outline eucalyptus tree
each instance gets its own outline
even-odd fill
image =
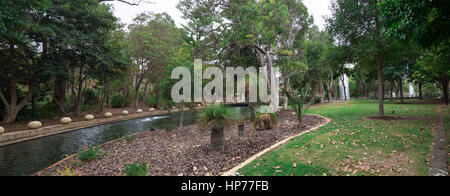
[[[383,69],[386,52],[389,44],[380,11],[377,6],[380,1],[378,0],[367,0],[363,1],[355,0],[334,0],[331,5],[332,13],[331,17],[326,20],[328,24],[327,28],[332,35],[335,36],[339,44],[352,47],[356,58],[369,58],[374,59],[378,74],[379,116],[384,116],[384,86]]]
[[[130,25],[130,32],[128,38],[130,50],[130,56],[132,59],[134,67],[135,108],[139,108],[139,91],[144,80],[149,79],[150,74],[156,73],[157,82],[159,85],[162,81],[161,75],[163,70],[163,66],[167,63],[167,56],[170,50],[176,47],[180,40],[180,36],[179,31],[176,27],[171,17],[165,13],[163,14],[144,13],[134,18],[134,24]]]
[[[300,0],[182,0],[178,6],[189,23],[184,28],[187,33],[185,39],[195,47],[194,54],[196,58],[203,58],[204,61],[212,62],[224,66],[238,66],[247,67],[251,66],[264,67],[268,67],[268,74],[270,75],[274,66],[278,65],[282,73],[285,87],[288,88],[290,81],[294,74],[302,74],[305,70],[305,65],[302,59],[304,51],[303,46],[305,34],[312,20],[308,14],[306,6]]]

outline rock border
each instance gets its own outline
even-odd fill
[[[271,151],[276,148],[280,147],[281,145],[285,144],[293,139],[294,139],[303,135],[309,133],[318,129],[328,124],[333,121],[330,118],[319,115],[309,115],[311,116],[315,116],[320,117],[326,119],[326,122],[323,123],[306,131],[303,132],[290,137],[283,140],[260,152],[253,156],[248,159],[232,169],[220,175],[221,176],[236,176],[238,170],[239,170],[246,166],[258,158]]]
[[[24,142],[49,136],[78,130],[111,123],[127,121],[128,120],[164,115],[174,113],[181,111],[182,110],[176,109],[177,110],[163,111],[148,112],[142,113],[130,114],[126,116],[121,115],[115,116],[108,118],[95,119],[90,121],[85,121],[73,122],[67,125],[58,125],[43,127],[38,129],[22,131],[7,133],[0,135],[0,147],[2,147],[10,145]],[[192,110],[202,109],[203,107],[191,109]]]

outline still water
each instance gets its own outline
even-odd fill
[[[82,150],[84,145],[91,146],[99,145],[117,139],[154,129],[158,130],[169,125],[177,128],[181,117],[181,113],[172,113],[167,115],[146,118],[136,119],[88,128],[46,137],[21,143],[11,145],[0,148],[0,176],[14,176],[31,175],[41,170],[46,168],[62,159],[67,155],[74,154]],[[191,125],[197,122],[199,110],[191,110],[184,113],[184,125]],[[237,118],[243,115],[246,115],[247,109],[245,108],[235,107]]]

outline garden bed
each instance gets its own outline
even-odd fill
[[[119,176],[124,175],[125,166],[136,162],[139,163],[144,161],[150,165],[150,170],[149,175],[156,176],[201,176],[218,175],[231,169],[255,154],[288,137],[308,130],[327,121],[326,119],[318,116],[305,116],[304,121],[301,125],[298,124],[295,115],[290,111],[285,111],[280,113],[280,125],[276,128],[272,130],[258,131],[253,130],[250,121],[246,123],[245,137],[238,137],[237,132],[237,124],[226,130],[226,137],[225,150],[222,152],[214,152],[209,149],[209,145],[210,133],[200,131],[199,125],[194,125],[185,127],[181,134],[176,131],[150,131],[136,135],[134,141],[128,142],[124,139],[117,140],[100,146],[101,149],[109,155],[101,159],[75,166],[73,166],[73,161],[69,159],[62,161],[55,165],[40,172],[35,175],[58,175],[57,170],[68,167],[76,171],[78,175],[99,176]]]

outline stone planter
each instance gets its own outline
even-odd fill
[[[107,118],[110,118],[114,115],[112,113],[108,112],[106,113],[105,114],[106,119]]]
[[[138,109],[137,112],[138,113],[143,113],[143,110],[142,109]]]
[[[0,126],[0,135],[4,133],[5,133],[5,129],[4,128]]]
[[[201,107],[201,104],[197,104],[197,107]]]
[[[125,110],[123,111],[122,112],[123,115],[128,115],[130,113],[126,110]]]
[[[95,119],[94,115],[86,115],[85,118],[85,120],[89,120],[87,121],[94,120]]]
[[[152,108],[148,111],[153,112],[155,111],[155,108]]]
[[[63,118],[60,120],[61,124],[68,124],[72,123],[72,119],[68,117],[64,117],[66,118]]]
[[[28,126],[29,129],[38,129],[42,127],[42,123],[38,121],[33,121],[29,123]]]

